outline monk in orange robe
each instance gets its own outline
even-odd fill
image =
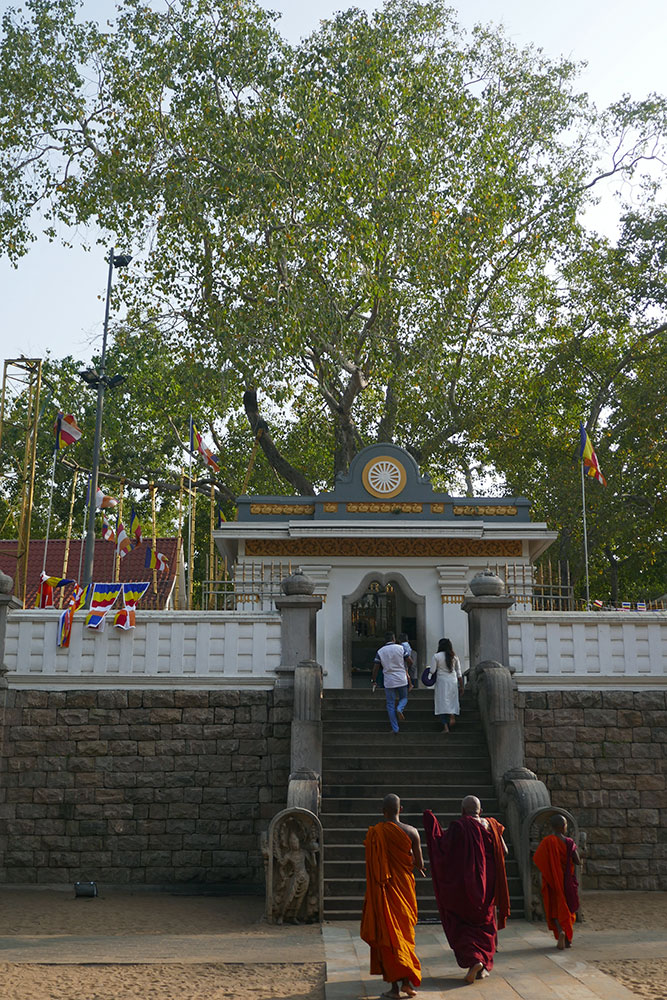
[[[574,864],[581,864],[580,858],[574,841],[567,837],[567,819],[561,815],[554,815],[551,819],[553,834],[547,836],[542,840],[534,854],[533,861],[540,871],[542,879],[541,891],[545,915],[549,929],[553,931],[559,951],[571,946],[576,913],[569,907],[565,890],[565,879],[566,871],[574,875]]]
[[[361,937],[370,947],[370,972],[381,976],[392,988],[381,995],[396,1000],[403,995],[413,998],[421,981],[421,967],[415,952],[415,931],[418,915],[413,867],[417,867],[421,875],[425,876],[419,833],[415,828],[400,821],[401,804],[398,796],[389,793],[383,801],[383,821],[368,829],[365,841],[366,869],[366,890],[361,925]]]

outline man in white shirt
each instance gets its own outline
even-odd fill
[[[373,666],[371,681],[373,692],[376,688],[376,679],[380,666],[382,667],[387,711],[392,730],[395,734],[399,732],[398,720],[403,721],[404,717],[403,712],[408,702],[408,684],[407,655],[402,645],[395,642],[395,634],[388,631],[385,635],[385,644],[377,651]]]

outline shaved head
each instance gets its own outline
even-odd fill
[[[461,805],[462,811],[462,815],[478,816],[481,811],[481,803],[479,799],[472,795],[468,795],[463,798]]]
[[[393,793],[388,793],[383,800],[383,813],[387,816],[395,816],[399,814],[400,810],[400,800],[399,796]]]
[[[567,822],[566,818],[562,815],[558,814],[551,815],[551,826],[554,831],[558,833],[563,832],[567,827]]]

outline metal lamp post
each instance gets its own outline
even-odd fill
[[[97,388],[96,418],[91,473],[89,487],[87,528],[85,539],[85,556],[82,577],[82,586],[92,583],[94,558],[96,503],[101,443],[102,421],[104,398],[106,387],[118,385],[123,380],[122,376],[115,376],[110,379],[105,374],[106,352],[113,268],[127,266],[132,258],[126,254],[116,255],[113,246],[110,251],[101,358],[98,370],[89,369],[79,374],[86,383]]]

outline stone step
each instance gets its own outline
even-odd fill
[[[487,746],[482,736],[474,732],[467,733],[446,734],[439,732],[430,732],[418,727],[412,732],[404,729],[395,735],[388,726],[383,730],[354,735],[341,731],[323,731],[323,752],[343,746],[349,749],[353,746],[356,751],[362,751],[374,747],[400,753],[418,748],[423,752],[429,751],[436,754],[477,750],[478,753],[487,753]]]
[[[416,771],[391,771],[383,775],[391,786],[393,792],[403,800],[417,795],[421,797],[426,789],[430,795],[435,791],[460,801],[470,793],[470,784],[457,781],[458,776],[452,773],[424,772]],[[324,772],[323,787],[323,797],[341,798],[350,797],[363,797],[375,799],[379,785],[377,772],[367,771],[351,773],[342,769],[336,772],[330,771]],[[495,792],[491,781],[474,783],[474,794],[483,802],[483,809],[487,801],[495,798]]]
[[[437,798],[440,802],[443,798],[447,802],[460,802],[465,795],[470,794],[469,785],[452,785],[445,778],[438,780],[437,776],[429,783],[423,775],[416,781],[411,781],[403,777],[399,780],[396,774],[387,776],[387,787],[390,787],[392,792],[400,797],[402,803],[411,799]],[[377,803],[378,782],[360,784],[338,783],[330,780],[326,775],[323,786],[323,798],[329,800],[352,799],[362,798]],[[494,798],[494,790],[492,785],[476,785],[473,793],[485,803]]]
[[[325,897],[324,904],[324,920],[339,920],[360,921],[363,905],[363,898],[351,897]],[[418,897],[419,923],[440,924],[440,919],[435,899],[423,898]],[[524,919],[523,901],[520,896],[514,899],[510,898],[511,914],[509,919]]]
[[[467,767],[481,769],[490,774],[490,765],[488,754],[478,749],[455,747],[445,751],[439,748],[438,752],[424,753],[422,748],[407,748],[400,752],[394,743],[390,748],[391,752],[382,753],[381,748],[373,747],[371,752],[358,753],[348,745],[329,748],[323,756],[323,770],[329,766],[349,770],[361,771],[366,770],[375,770],[385,764],[386,769],[419,769],[439,771],[444,768]]]
[[[341,880],[346,878],[364,881],[366,875],[364,851],[362,844],[359,853],[354,857],[335,859],[331,857],[329,853],[324,863],[324,873],[326,878]],[[506,865],[508,884],[511,880],[513,892],[521,891],[521,881],[516,862],[508,859]],[[426,863],[428,864],[428,851],[423,847],[423,852]]]
[[[362,903],[366,889],[365,872],[359,876],[337,877],[326,874],[324,883],[325,898],[330,899],[343,897],[360,899]],[[434,891],[430,877],[426,879],[416,878],[416,884],[418,901],[422,899],[434,900]],[[517,899],[521,892],[521,880],[517,878],[508,879],[508,886],[510,890],[510,899]]]
[[[414,790],[400,800],[403,810],[401,816],[416,813],[422,814],[424,810],[431,810],[437,815],[460,815],[461,807],[461,798],[457,795],[448,795],[446,790],[439,786],[421,786],[423,791]],[[358,794],[339,797],[327,795],[323,799],[321,811],[323,816],[338,813],[347,814],[373,812],[377,815],[378,807],[378,798],[376,794],[364,795]],[[497,802],[488,799],[484,812],[493,814],[497,807]]]

